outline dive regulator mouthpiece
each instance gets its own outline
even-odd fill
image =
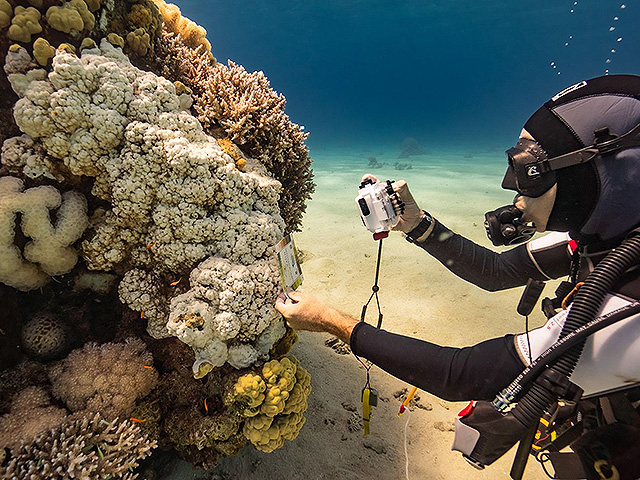
[[[518,209],[515,205],[508,205],[486,213],[484,225],[489,240],[496,246],[513,245],[527,241],[532,238],[536,231],[535,226],[522,221],[523,212]]]
[[[388,236],[388,232],[398,223],[400,215],[404,213],[404,205],[399,196],[393,189],[393,181],[389,180],[385,182],[374,182],[370,179],[366,179],[359,185],[359,193],[355,200],[358,206],[361,218],[365,227],[373,234],[375,240],[379,240]]]

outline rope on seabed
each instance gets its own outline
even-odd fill
[[[409,480],[409,458],[408,454],[407,437],[407,433],[410,417],[410,415],[407,415],[407,420],[405,424],[404,433],[404,442],[405,464],[405,474],[406,480]]]

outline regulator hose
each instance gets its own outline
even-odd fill
[[[594,319],[603,304],[606,295],[612,288],[621,275],[634,265],[640,262],[640,235],[635,235],[622,242],[620,246],[614,249],[601,261],[596,266],[576,295],[559,337],[560,340]],[[535,382],[511,411],[513,415],[523,426],[528,427],[539,421],[544,412],[557,401],[557,395]],[[586,341],[585,339],[569,349],[550,366],[559,373],[567,377],[571,376],[578,362]]]

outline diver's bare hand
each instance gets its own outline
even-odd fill
[[[400,199],[404,204],[404,212],[400,217],[399,222],[392,229],[406,233],[408,233],[414,229],[420,222],[422,218],[422,211],[421,211],[409,190],[407,183],[403,180],[398,181],[393,183],[393,190],[399,195]]]
[[[283,293],[276,299],[275,308],[283,315],[289,326],[295,329],[312,331],[327,332],[336,336],[346,343],[349,343],[350,334],[358,320],[343,314],[325,304],[311,295],[301,292],[292,291],[288,293],[288,298]]]

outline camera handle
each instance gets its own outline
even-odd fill
[[[378,253],[377,254],[376,268],[374,280],[374,284],[372,287],[372,293],[362,309],[360,321],[365,321],[365,319],[367,308],[372,299],[375,297],[377,306],[378,314],[378,320],[376,328],[380,328],[382,324],[383,316],[380,305],[378,294],[379,289],[378,282],[380,269],[382,248],[382,237],[379,241]]]

